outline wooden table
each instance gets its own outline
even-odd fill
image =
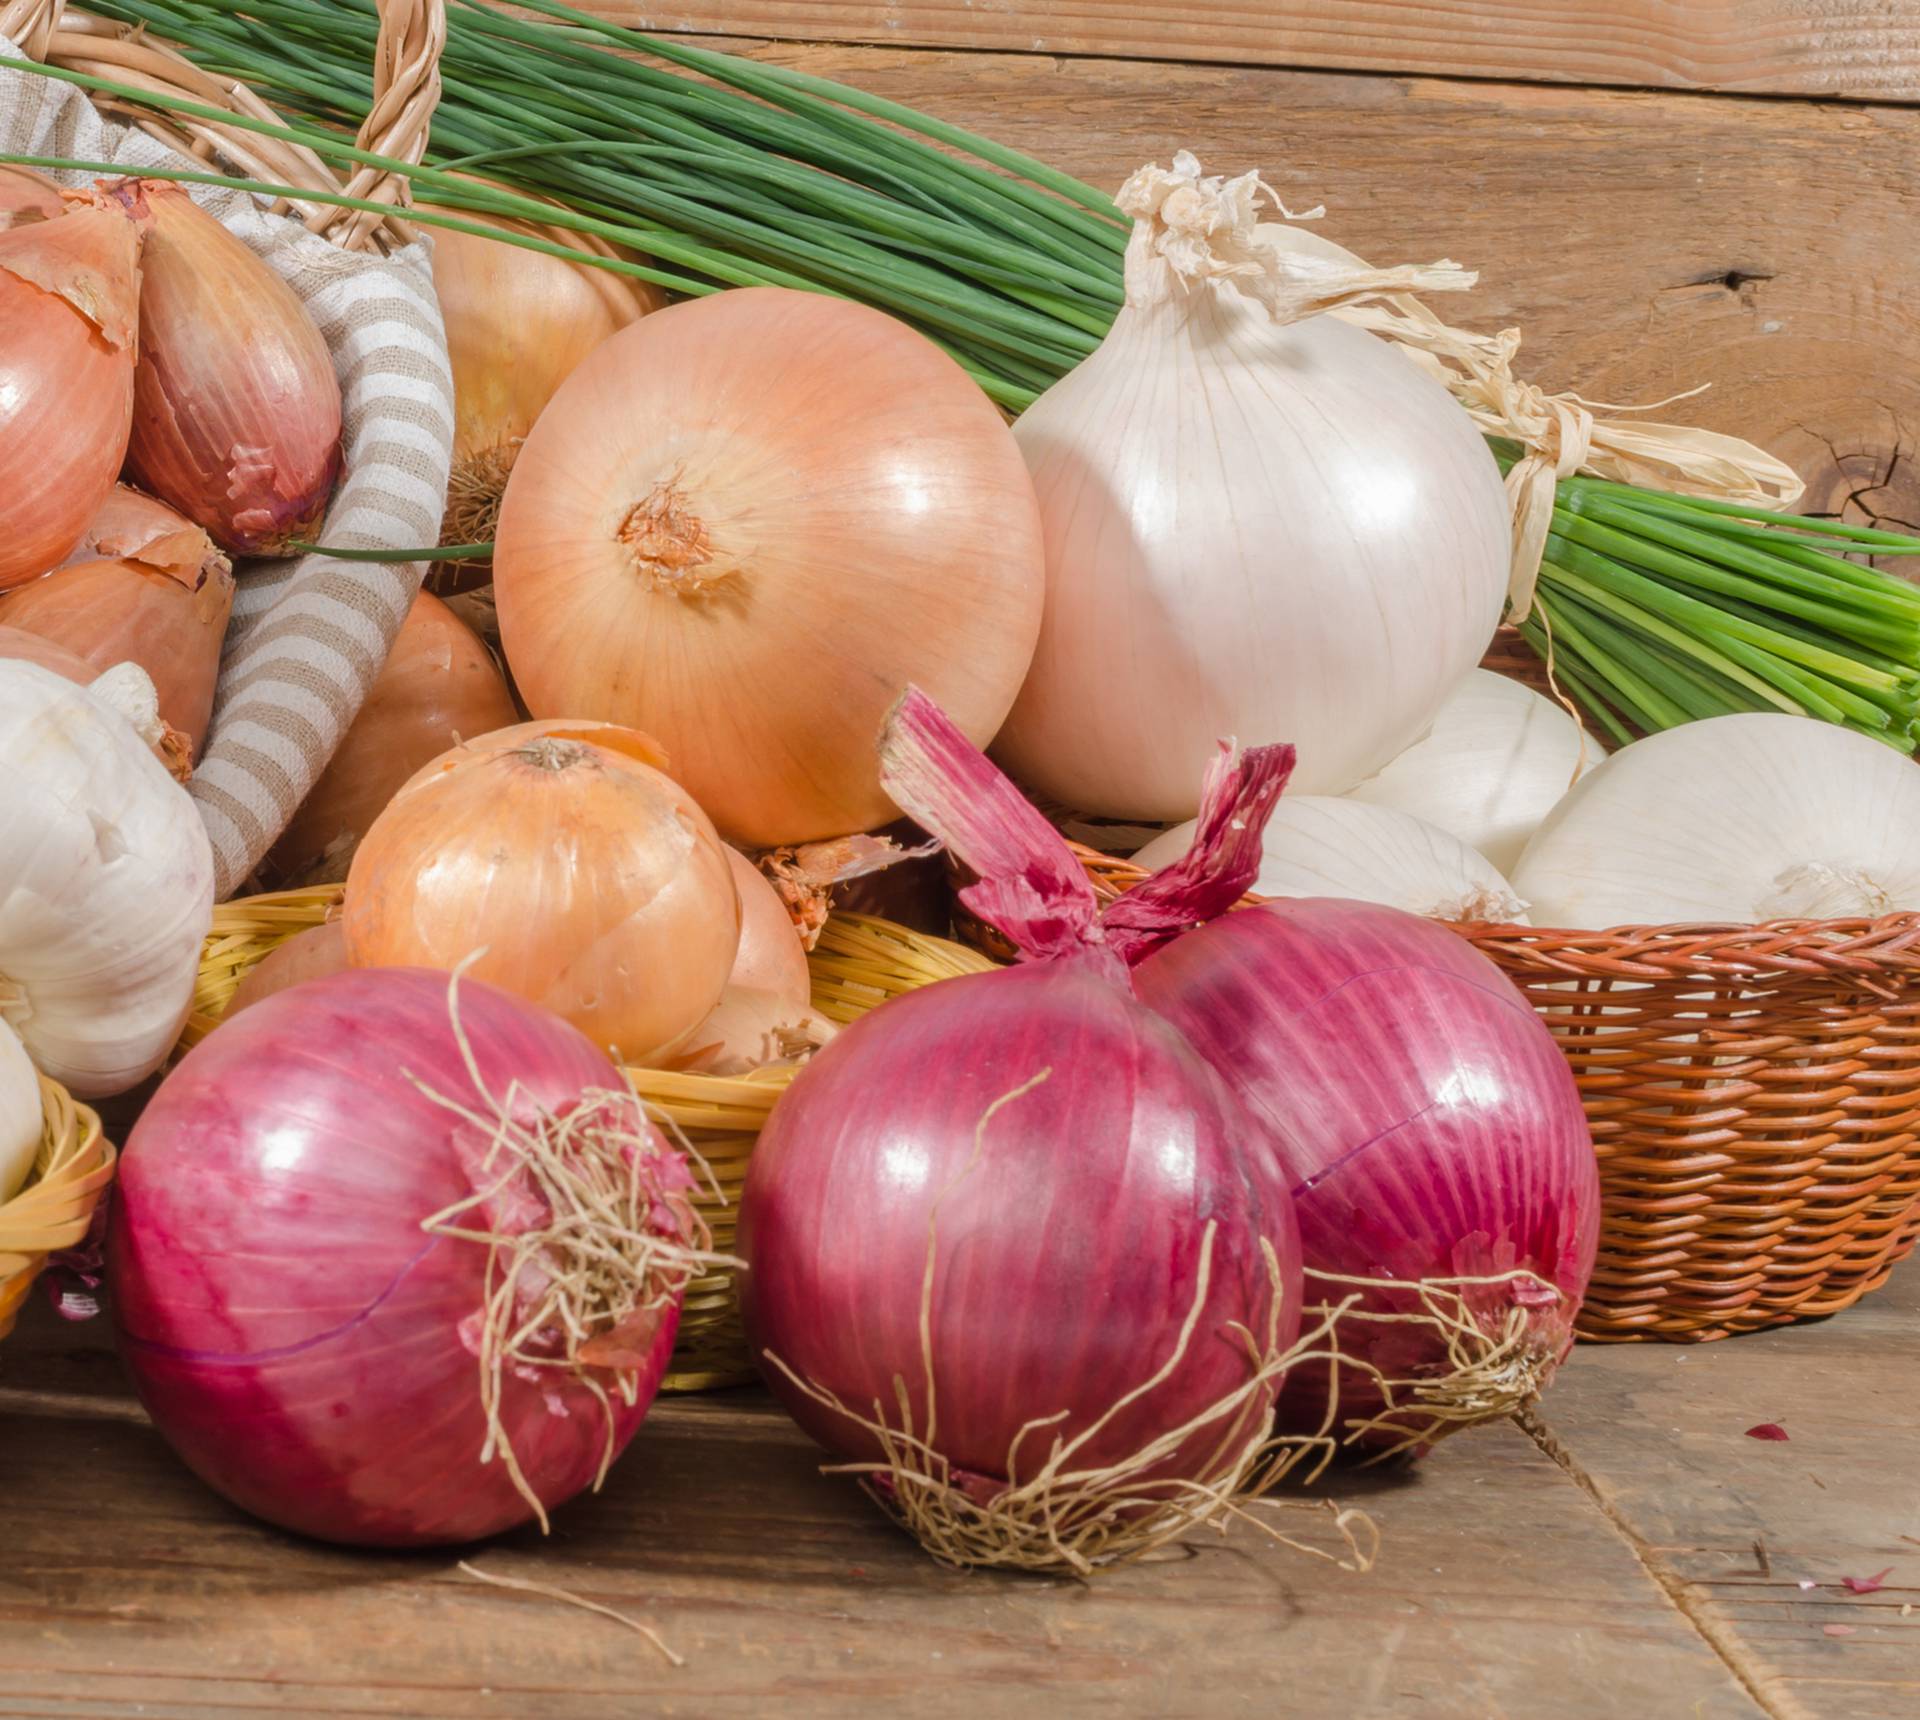
[[[1881,1297],[1836,1320],[1709,1347],[1582,1347],[1528,1429],[1504,1425],[1454,1441],[1407,1474],[1342,1476],[1335,1492],[1371,1513],[1384,1539],[1377,1568],[1361,1576],[1237,1533],[1095,1584],[943,1571],[888,1525],[848,1483],[820,1476],[814,1448],[755,1390],[661,1402],[602,1493],[560,1513],[551,1540],[523,1532],[466,1554],[481,1572],[556,1585],[649,1623],[687,1660],[677,1671],[621,1626],[549,1599],[490,1587],[458,1569],[458,1554],[366,1555],[301,1542],[240,1517],[180,1469],[127,1393],[100,1327],[64,1327],[39,1303],[0,1354],[0,1717],[279,1714],[572,1716],[907,1713],[917,1716],[1187,1714],[1586,1720],[1909,1720],[1920,1711],[1920,1269],[1908,1268]],[[1854,1595],[1842,1583],[1890,1568],[1881,1591]],[[1760,1422],[1783,1424],[1786,1443],[1745,1437]]]

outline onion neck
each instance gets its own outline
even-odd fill
[[[731,578],[734,570],[716,565],[716,553],[707,527],[674,477],[658,481],[648,495],[628,512],[616,535],[629,554],[635,572],[652,590],[682,596],[697,596]]]
[[[1856,865],[1811,861],[1794,864],[1775,876],[1770,890],[1758,903],[1758,917],[1764,920],[1785,919],[1876,918],[1892,912],[1895,904],[1881,884]]]

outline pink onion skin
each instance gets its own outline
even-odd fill
[[[1005,1475],[1015,1435],[1033,1418],[1069,1412],[1045,1437],[1073,1437],[1165,1362],[1194,1300],[1205,1224],[1217,1220],[1210,1289],[1187,1355],[1168,1383],[1122,1411],[1076,1465],[1121,1459],[1247,1382],[1248,1358],[1226,1330],[1235,1321],[1264,1336],[1273,1290],[1259,1243],[1273,1243],[1283,1283],[1282,1343],[1292,1342],[1300,1314],[1298,1238],[1285,1194],[1242,1148],[1252,1126],[1222,1085],[1161,1021],[1132,1001],[1117,963],[1073,959],[945,981],[898,999],[838,1035],[793,1083],[757,1144],[742,1201],[739,1246],[750,1265],[742,1291],[751,1348],[870,1414],[876,1397],[899,1426],[893,1378],[907,1382],[916,1434],[927,1430],[919,1318],[933,1208],[939,1200],[931,1346],[937,1390],[936,1447],[988,1497]],[[766,1381],[800,1425],[831,1451],[856,1460],[880,1456],[867,1434],[811,1400],[763,1358]],[[995,1114],[973,1170],[979,1121],[993,1103],[1045,1069],[1048,1079]],[[1181,1450],[1174,1462],[1198,1468],[1219,1437]],[[1030,1433],[1021,1458],[1038,1463],[1040,1448]]]
[[[488,1252],[481,1245],[422,1233],[420,1221],[473,1191],[452,1137],[466,1125],[417,1090],[406,1071],[445,1096],[483,1111],[449,1028],[447,975],[391,968],[341,973],[268,998],[197,1046],[160,1088],[128,1140],[110,1227],[108,1269],[122,1354],[154,1423],[192,1470],[233,1503],[280,1526],[329,1541],[391,1547],[460,1543],[520,1525],[533,1515],[500,1461],[479,1462],[485,1431],[478,1364],[457,1329],[480,1306]],[[478,982],[460,984],[460,1019],[492,1091],[517,1078],[534,1103],[564,1113],[587,1092],[621,1087],[619,1074],[584,1036],[555,1017]],[[594,1482],[608,1427],[591,1391],[554,1369],[533,1385],[508,1372],[501,1413],[518,1459],[537,1495],[554,1506]],[[613,1393],[615,1451],[638,1429],[671,1352],[677,1305],[654,1333],[631,1407]]]
[[[1294,1200],[1308,1270],[1404,1280],[1533,1271],[1560,1290],[1559,1301],[1505,1287],[1470,1294],[1477,1315],[1497,1326],[1514,1304],[1530,1307],[1529,1344],[1556,1362],[1572,1343],[1572,1322],[1595,1262],[1600,1205],[1597,1165],[1578,1090],[1563,1055],[1525,997],[1482,955],[1447,927],[1389,908],[1354,901],[1284,900],[1225,916],[1164,946],[1134,969],[1135,990],[1220,1071],[1264,1127]],[[1447,1371],[1430,1328],[1347,1320],[1339,1340],[1396,1379]],[[1317,1428],[1326,1401],[1299,1372],[1281,1401],[1282,1431]],[[1377,1393],[1349,1373],[1341,1411],[1369,1416],[1381,1408]],[[1321,1301],[1323,1286],[1309,1277],[1310,1300]]]

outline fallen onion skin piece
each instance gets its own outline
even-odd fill
[[[186,1056],[147,1107],[124,1150],[107,1245],[108,1278],[121,1353],[154,1424],[192,1470],[240,1508],[300,1533],[363,1547],[460,1544],[519,1525],[534,1515],[501,1461],[481,1461],[487,1431],[476,1360],[461,1329],[486,1294],[488,1247],[421,1229],[421,1222],[491,1181],[482,1163],[489,1137],[424,1094],[415,1081],[488,1115],[449,1025],[447,975],[387,969],[336,975],[278,995],[224,1026]],[[591,1092],[625,1089],[619,1073],[583,1037],[553,1017],[481,984],[461,983],[458,1010],[475,1064],[496,1097],[516,1083],[518,1114],[565,1114]],[[502,1420],[521,1468],[544,1505],[554,1507],[594,1483],[610,1434],[600,1400],[587,1384],[556,1368],[526,1379],[510,1367],[503,1376]],[[622,1451],[643,1419],[673,1347],[678,1301],[636,1343],[633,1402],[610,1390],[612,1451]],[[514,1224],[512,1210],[492,1215],[496,1229]]]
[[[1271,901],[1177,936],[1134,969],[1135,990],[1221,1072],[1259,1121],[1294,1198],[1313,1300],[1336,1301],[1351,1288],[1314,1273],[1407,1283],[1465,1278],[1503,1280],[1459,1289],[1467,1316],[1490,1339],[1514,1329],[1515,1353],[1496,1388],[1511,1406],[1545,1386],[1573,1343],[1573,1321],[1595,1261],[1601,1203],[1596,1160],[1578,1089],[1563,1055],[1527,999],[1478,951],[1446,927],[1379,905],[1341,899]],[[1336,1328],[1340,1349],[1393,1379],[1437,1385],[1451,1372],[1443,1334],[1432,1325],[1346,1318]],[[1304,1369],[1289,1381],[1278,1415],[1282,1432],[1309,1431],[1325,1412],[1325,1373]],[[1365,1375],[1342,1370],[1341,1420],[1365,1423],[1387,1407]],[[1378,1313],[1421,1312],[1419,1294],[1367,1289],[1363,1308]],[[1415,1414],[1387,1420],[1364,1441],[1378,1448],[1400,1445],[1419,1424]]]
[[[327,766],[268,855],[264,868],[276,881],[307,883],[344,881],[355,846],[402,785],[416,771],[462,741],[513,725],[519,716],[500,669],[482,641],[439,598],[423,592],[416,597],[369,694]]]
[[[153,680],[163,721],[187,736],[191,757],[199,756],[211,720],[222,650],[236,587],[229,563],[217,553],[208,561],[168,565],[132,558],[72,562],[0,596],[0,623],[34,633],[70,648],[100,671],[122,661],[136,662]]]
[[[0,228],[0,590],[39,577],[67,556],[113,487],[127,449],[135,396],[135,362],[140,282],[140,234],[119,209],[74,198],[61,216]]]
[[[314,536],[341,470],[342,400],[326,344],[293,290],[177,185],[156,181],[121,180],[106,188],[146,233],[140,300],[141,337],[128,465],[136,480],[207,530],[223,548],[240,556],[282,554],[290,542]]]
[[[249,970],[235,991],[222,1020],[228,1022],[247,1009],[284,990],[345,970],[350,966],[340,921],[334,920],[298,933],[279,945]]]
[[[1124,1408],[1081,1454],[1084,1468],[1119,1462],[1248,1382],[1249,1360],[1230,1327],[1265,1332],[1274,1290],[1259,1243],[1275,1246],[1285,1295],[1283,1343],[1298,1332],[1298,1243],[1285,1195],[1244,1150],[1252,1126],[1219,1082],[1169,1028],[1132,1000],[1120,971],[1092,958],[947,980],[899,998],[840,1033],[794,1080],[756,1144],[741,1205],[742,1299],[751,1347],[774,1394],[816,1441],[851,1461],[879,1460],[877,1441],[795,1385],[794,1375],[870,1415],[877,1398],[898,1425],[893,1380],[905,1383],[916,1433],[929,1419],[919,1325],[931,1225],[938,1218],[930,1345],[937,1399],[936,1445],[969,1493],[989,1501],[1004,1483],[1017,1436],[1034,1418],[1067,1413],[1020,1449],[1036,1465],[1053,1437],[1074,1438],[1165,1361],[1196,1296],[1203,1229],[1218,1224],[1211,1280],[1185,1360],[1165,1387]],[[1171,1459],[1167,1471],[1205,1480],[1220,1430]],[[1045,1079],[980,1125],[994,1103],[1045,1072]]]
[[[502,505],[494,568],[502,644],[519,691],[534,714],[626,722],[659,737],[682,781],[728,840],[753,849],[868,831],[896,817],[877,780],[872,738],[909,681],[927,688],[977,743],[994,734],[1019,690],[1039,629],[1045,579],[1038,508],[1021,454],[999,413],[955,361],[919,333],[871,308],[812,292],[747,287],[673,305],[616,333],[563,383],[519,451]]]

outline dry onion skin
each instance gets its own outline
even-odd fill
[[[341,468],[342,401],[326,343],[296,295],[266,264],[175,184],[123,179],[106,188],[145,232],[141,285],[139,362],[128,465],[137,481],[203,527],[229,552],[250,556],[271,555],[316,532]]]
[[[334,920],[306,929],[279,945],[248,971],[237,987],[222,1019],[227,1020],[282,990],[345,970],[350,965],[341,922]]]
[[[0,227],[15,226],[52,218],[65,212],[66,202],[60,186],[30,169],[10,164],[0,164]]]
[[[198,757],[211,719],[222,648],[234,596],[234,578],[222,556],[215,562],[181,568],[129,558],[75,562],[0,596],[0,623],[34,633],[72,649],[99,672],[125,660],[137,663],[153,680],[163,722],[187,736],[191,755]]]
[[[873,736],[908,682],[935,696],[973,740],[990,739],[1015,697],[1037,637],[1044,584],[1038,510],[1020,454],[997,411],[954,361],[916,332],[875,310],[819,294],[756,287],[675,305],[619,332],[563,385],[526,440],[506,490],[494,563],[502,642],[518,688],[532,711],[626,722],[660,737],[682,782],[731,841],[759,848],[872,828],[896,816],[878,781]]]
[[[407,778],[458,743],[513,725],[518,714],[499,668],[481,640],[438,597],[419,593],[367,698],[328,765],[268,856],[267,869],[278,880],[337,881],[345,877],[353,848]]]
[[[433,276],[445,326],[455,397],[453,465],[441,541],[448,543],[490,543],[497,532],[500,497],[521,443],[554,393],[587,354],[616,331],[666,303],[662,291],[636,279],[453,229],[434,233]],[[461,210],[461,219],[568,244],[597,246],[592,236]]]
[[[68,555],[112,489],[128,444],[134,402],[140,233],[119,209],[74,198],[63,215],[0,228],[0,589],[39,577]]]
[[[349,958],[354,966],[421,966],[450,970],[475,955],[466,973],[554,1011],[627,1063],[649,1063],[705,1018],[721,996],[738,950],[741,909],[724,847],[693,797],[657,767],[658,751],[645,735],[603,725],[553,722],[518,725],[453,749],[414,775],[376,819],[353,857],[342,921]]]
[[[739,946],[729,980],[730,987],[766,992],[805,1006],[811,998],[811,979],[804,946],[789,909],[764,873],[736,849],[727,847],[727,858],[741,902],[741,930]]]

